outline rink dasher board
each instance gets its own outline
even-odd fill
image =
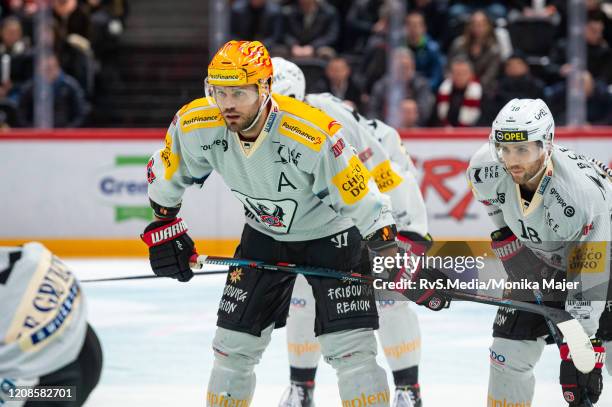
[[[0,229],[0,243],[6,244],[22,240],[101,239],[116,239],[135,240],[149,221],[150,211],[147,198],[146,163],[153,152],[163,146],[163,137],[131,139],[127,138],[54,139],[50,138],[30,139],[0,138],[0,149],[3,158],[0,162],[0,191],[7,216]],[[431,234],[438,239],[482,239],[487,237],[492,226],[480,204],[473,199],[465,174],[470,157],[487,140],[480,137],[419,138],[413,136],[403,142],[417,167],[420,186],[426,200]],[[219,176],[213,173],[202,187],[189,188],[184,197],[181,215],[188,223],[191,235],[198,238],[233,241],[239,237],[243,224],[243,207],[232,195]],[[606,163],[612,162],[612,130],[609,137],[562,138],[559,143],[578,152],[596,157]]]

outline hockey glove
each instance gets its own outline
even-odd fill
[[[414,262],[411,264],[417,264],[412,271],[408,271],[404,268],[398,269],[395,275],[390,276],[392,281],[398,282],[403,279],[412,282],[414,288],[406,290],[396,290],[409,299],[432,310],[437,311],[450,306],[451,298],[437,291],[435,285],[437,281],[443,286],[448,279],[442,272],[436,269],[424,269],[420,267],[421,263]],[[424,256],[434,243],[429,233],[424,237],[417,233],[400,231],[397,237],[398,243],[400,250],[408,255],[408,257],[417,258]]]
[[[605,349],[600,339],[595,338],[591,340],[596,356],[596,362],[595,367],[590,373],[585,374],[577,370],[573,363],[569,354],[568,346],[564,343],[560,348],[561,360],[560,371],[560,382],[562,389],[564,398],[570,407],[582,407],[587,405],[583,397],[585,394],[593,404],[597,402],[601,394],[603,386],[602,375],[603,362],[605,358]]]
[[[496,256],[502,263],[510,279],[514,281],[519,281],[523,278],[533,281],[540,282],[543,278],[550,279],[554,278],[558,270],[548,265],[538,257],[516,237],[508,227],[503,228],[495,231],[490,235],[492,240],[491,247]]]
[[[438,288],[445,287],[448,277],[439,270],[432,268],[421,268],[412,274],[411,280],[414,288],[404,291],[404,296],[418,304],[426,307],[434,311],[438,311],[449,307],[451,302],[451,298],[441,292]]]
[[[158,276],[163,277],[170,277],[182,282],[188,281],[193,277],[193,273],[190,267],[190,258],[197,254],[193,240],[187,234],[188,229],[184,221],[180,218],[176,218],[171,220],[161,220],[155,221],[148,225],[141,236],[142,240],[146,243],[149,248],[149,255],[150,263],[154,273]]]

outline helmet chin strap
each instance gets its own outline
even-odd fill
[[[250,124],[247,128],[241,130],[240,133],[247,132],[253,128],[258,121],[262,114],[266,105],[267,105],[271,97],[271,95],[269,91],[266,97],[259,107],[257,114]]]
[[[550,161],[551,151],[549,150],[545,151],[546,157],[541,167],[536,173],[534,176],[529,179],[526,183],[529,183],[541,176],[546,169],[548,165],[549,159]]]

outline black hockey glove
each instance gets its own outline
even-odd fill
[[[560,347],[561,360],[560,371],[560,382],[562,389],[564,398],[570,407],[582,407],[587,406],[584,399],[585,394],[593,404],[597,402],[602,392],[603,385],[602,376],[602,369],[605,356],[605,350],[601,339],[596,338],[591,340],[596,356],[596,362],[595,367],[590,373],[585,374],[577,370],[573,363],[569,354],[569,350],[566,344]]]
[[[387,270],[389,274],[388,280],[396,283],[396,287],[394,291],[398,292],[410,300],[426,307],[432,310],[437,311],[450,306],[451,298],[443,294],[437,289],[437,285],[444,286],[448,279],[441,271],[434,269],[422,269],[419,262],[418,265],[412,269],[408,270],[404,267],[397,267]],[[402,258],[402,266],[406,265],[403,260],[410,258],[417,258],[425,255],[433,244],[431,236],[424,237],[416,233],[400,231],[397,237],[399,252]],[[411,288],[406,287],[402,282],[411,282]]]
[[[194,255],[197,257],[194,242],[187,234],[188,229],[184,221],[180,218],[176,218],[171,220],[161,220],[155,221],[148,225],[141,236],[142,240],[146,243],[149,248],[149,255],[150,263],[154,273],[158,276],[163,277],[170,277],[182,282],[188,281],[193,277],[193,273],[190,267],[190,260]]]
[[[550,266],[537,256],[516,237],[508,227],[504,227],[491,233],[491,247],[496,256],[502,263],[511,281],[519,281],[524,278],[530,281],[535,281],[542,285],[542,279],[554,279],[559,270]],[[552,290],[541,290],[547,295]],[[552,301],[552,298],[547,299]]]

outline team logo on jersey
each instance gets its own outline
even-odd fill
[[[337,188],[344,203],[351,205],[362,199],[369,191],[368,183],[371,177],[371,175],[367,169],[359,160],[357,156],[352,156],[347,167],[341,171],[332,178],[332,181]]]
[[[245,207],[245,209],[252,215],[247,217],[254,219],[271,230],[277,233],[288,233],[291,227],[297,208],[297,202],[291,199],[277,200],[273,200],[258,198],[254,198],[246,195],[236,190],[232,190]]]
[[[302,155],[302,153],[297,151],[297,149],[291,149],[287,146],[279,142],[273,142],[273,144],[278,144],[277,150],[276,150],[280,160],[275,161],[275,163],[280,163],[284,164],[293,163],[294,165],[298,165],[298,162]]]
[[[403,180],[397,173],[392,170],[390,160],[386,160],[380,164],[372,170],[372,174],[379,190],[384,193],[389,191],[393,189],[399,185]]]
[[[343,138],[339,138],[337,142],[331,148],[335,158],[336,158],[341,155],[345,146],[345,144]]]
[[[281,123],[278,129],[280,133],[300,143],[305,145],[311,149],[319,152],[326,138],[325,134],[306,124],[290,117],[285,117]]]
[[[146,167],[147,173],[147,182],[150,184],[154,182],[156,178],[156,177],[153,171],[154,159],[155,158],[151,158],[148,162]]]
[[[495,130],[495,140],[498,142],[521,142],[528,141],[527,131],[505,131]]]
[[[240,268],[236,268],[229,274],[229,278],[232,283],[234,284],[240,281],[242,277],[242,269]]]

